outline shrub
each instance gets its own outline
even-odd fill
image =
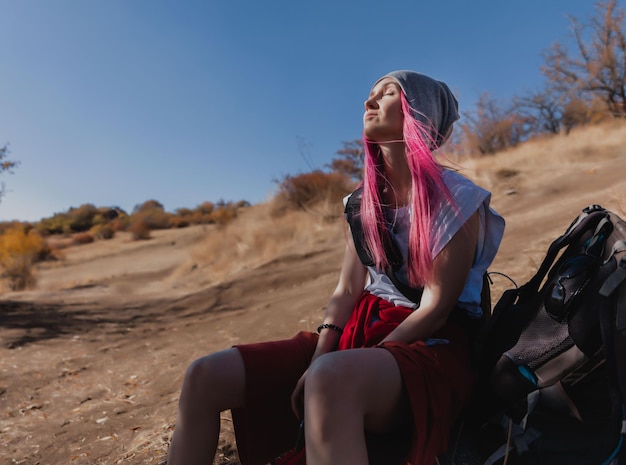
[[[240,200],[234,204],[236,209],[246,208],[251,206],[250,202],[249,202],[245,200]]]
[[[182,217],[177,215],[175,216],[170,217],[170,226],[176,228],[181,228],[188,227],[190,224],[189,217]]]
[[[42,245],[36,253],[34,257],[34,263],[50,260],[52,261],[57,259],[62,258],[62,254],[59,249],[52,247],[47,241],[42,238]]]
[[[195,212],[200,213],[200,215],[209,215],[213,212],[215,208],[215,204],[212,202],[206,201],[196,207],[194,211]]]
[[[199,205],[189,212],[184,211],[184,215],[182,215],[181,208],[177,211],[179,215],[187,217],[189,218],[191,224],[210,224],[215,222],[212,215],[216,208],[214,202],[205,201]]]
[[[136,219],[129,225],[128,229],[132,236],[133,240],[145,240],[150,239],[151,235],[151,230],[148,224],[142,217]]]
[[[94,217],[98,214],[98,210],[93,204],[84,204],[77,208],[70,208],[67,213],[67,216],[69,220],[69,229],[73,232],[81,232],[88,231],[93,225]]]
[[[211,215],[212,222],[216,223],[219,225],[224,225],[232,221],[237,215],[236,208],[228,206],[224,205],[226,206],[221,206],[214,211]]]
[[[131,222],[135,222],[138,220],[145,222],[148,227],[153,230],[158,229],[168,229],[170,226],[171,217],[172,215],[162,210],[158,210],[154,209],[156,210],[144,211],[131,215]]]
[[[124,215],[117,218],[116,218],[109,223],[114,232],[127,230],[130,225],[131,221],[129,216],[128,215]]]
[[[45,236],[49,235],[58,234],[62,234],[70,230],[67,215],[62,213],[58,213],[49,218],[45,218],[38,222],[36,227],[39,233]]]
[[[179,217],[189,217],[193,216],[194,211],[188,208],[179,208],[175,211],[175,215]]]
[[[170,220],[171,214],[166,212],[162,204],[155,200],[149,200],[135,208],[133,213],[131,216],[131,221],[137,221],[138,219],[142,219],[150,229],[166,229],[170,227]]]
[[[33,272],[33,263],[49,254],[49,249],[46,243],[40,234],[35,230],[18,224],[6,230],[0,238],[0,266],[3,272],[1,275],[9,281],[9,285],[12,290],[22,290],[34,286],[36,281]]]
[[[128,224],[128,215],[121,209],[117,207],[102,207],[98,208],[91,204],[84,204],[77,208],[72,207],[67,212],[61,213],[55,213],[52,217],[41,219],[36,225],[37,230],[43,235],[46,236],[57,234],[70,234],[90,231],[93,226],[109,224],[115,230],[125,229]]]
[[[149,200],[148,200],[141,204],[135,206],[133,213],[137,213],[142,212],[153,210],[159,210],[164,211],[164,205],[159,202],[153,199]]]
[[[105,240],[112,239],[115,234],[115,230],[111,224],[105,224],[97,224],[91,228],[90,233],[94,238],[101,240]]]
[[[327,173],[320,170],[293,176],[286,176],[279,184],[279,192],[277,195],[278,200],[285,202],[289,207],[307,210],[314,206],[323,202],[339,202],[341,198],[351,192],[353,186],[348,178],[343,174],[335,172]]]
[[[75,245],[79,245],[88,244],[94,242],[94,236],[88,233],[76,233],[72,238],[72,243]]]
[[[191,223],[194,224],[211,224],[215,222],[212,218],[212,214],[203,214],[202,212],[194,210],[193,214],[191,217]]]

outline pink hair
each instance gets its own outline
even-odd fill
[[[412,179],[412,194],[410,202],[411,212],[411,223],[409,237],[408,270],[409,285],[416,287],[422,286],[432,278],[433,257],[431,253],[432,225],[433,208],[443,198],[454,204],[453,198],[442,177],[443,168],[434,157],[430,147],[436,147],[433,130],[414,118],[414,111],[407,101],[405,95],[401,92],[401,98],[403,117],[403,132],[406,156]],[[386,183],[383,157],[378,145],[364,137],[365,159],[363,190],[361,209],[362,223],[367,246],[378,269],[386,269],[390,264],[383,245],[389,236],[383,211],[382,190]]]

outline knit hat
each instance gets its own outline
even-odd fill
[[[377,83],[381,80],[388,77],[392,78],[399,84],[413,111],[413,118],[430,128],[430,135],[436,148],[442,145],[453,123],[459,119],[458,108],[458,102],[446,84],[414,71],[399,70],[391,72],[379,79]]]

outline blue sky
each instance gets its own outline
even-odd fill
[[[363,102],[375,79],[393,69],[413,69],[447,82],[459,98],[462,111],[471,111],[479,94],[485,92],[504,100],[542,86],[542,53],[556,41],[568,42],[570,25],[567,14],[584,20],[595,12],[592,0],[445,0],[437,2],[390,0],[290,0],[0,0],[0,146],[8,143],[12,159],[22,162],[13,175],[1,175],[7,191],[0,202],[0,220],[36,221],[85,203],[120,207],[130,212],[134,206],[151,198],[160,201],[169,212],[181,207],[193,208],[204,201],[233,200],[266,201],[275,190],[274,180],[325,166],[345,141],[360,137]]]

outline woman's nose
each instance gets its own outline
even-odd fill
[[[369,97],[364,103],[365,110],[372,109],[376,108],[376,99],[373,97]]]

